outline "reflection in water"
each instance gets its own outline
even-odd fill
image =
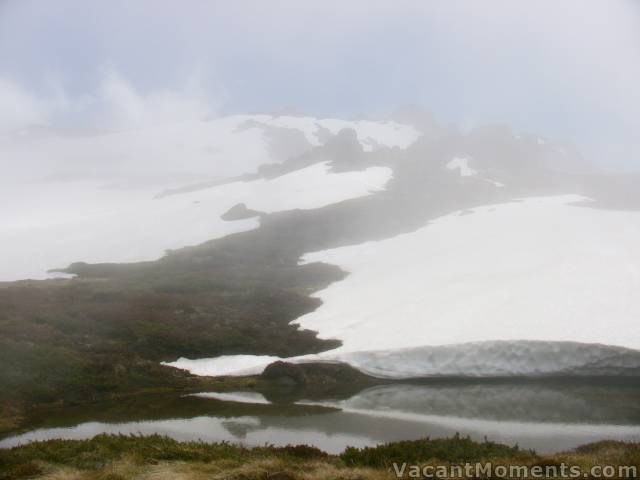
[[[505,384],[501,385],[469,384],[450,386],[401,385],[387,385],[366,390],[340,402],[319,402],[349,410],[369,410],[398,412],[472,419],[527,422],[606,424],[640,424],[640,386],[613,387],[608,385],[589,385],[581,384],[565,385],[531,384],[523,385]]]
[[[143,412],[130,412],[130,416],[113,422],[70,422],[68,427],[42,428],[2,440],[0,446],[5,448],[29,441],[56,438],[87,439],[99,433],[159,433],[180,440],[227,441],[255,445],[270,444],[279,445],[307,443],[333,453],[341,452],[346,446],[363,446],[404,439],[447,437],[457,433],[481,440],[486,437],[492,440],[547,452],[569,449],[581,444],[608,438],[640,441],[640,389],[635,386],[512,384],[494,385],[469,384],[465,385],[386,385],[365,390],[345,400],[330,401],[302,402],[307,405],[256,405],[250,413],[242,403],[220,402],[220,400],[242,401],[264,399],[259,396],[238,393],[194,399],[183,398],[183,402],[198,401],[207,407],[205,415],[192,410],[183,413],[187,418],[170,417],[141,421],[146,418]],[[340,410],[317,408],[319,406],[336,407]],[[93,419],[101,417],[95,411]]]
[[[204,392],[200,393],[192,394],[192,396],[203,398],[210,398],[224,401],[244,403],[255,404],[267,404],[271,403],[261,394],[256,392]]]
[[[95,422],[84,423],[70,428],[57,428],[36,430],[0,441],[0,448],[7,448],[32,441],[63,438],[68,439],[87,439],[101,433],[116,434],[162,434],[181,441],[195,441],[216,442],[225,441],[253,445],[263,445],[268,444],[281,445],[307,443],[333,453],[338,453],[348,446],[365,446],[373,444],[373,439],[365,435],[360,435],[335,428],[341,422],[331,418],[327,419],[322,416],[313,415],[308,417],[288,417],[284,422],[282,417],[272,417],[266,416],[261,418],[249,417],[226,418],[208,417],[114,424]],[[322,428],[324,420],[329,420],[330,428]]]

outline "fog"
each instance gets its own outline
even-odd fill
[[[535,169],[543,163],[554,170],[630,172],[640,168],[640,94],[640,8],[633,1],[530,1],[377,1],[323,2],[193,1],[185,5],[167,1],[137,0],[90,4],[81,0],[4,0],[0,8],[0,233],[20,247],[35,227],[44,238],[114,219],[126,217],[121,212],[160,208],[149,200],[167,191],[193,191],[193,186],[214,185],[226,179],[274,180],[264,165],[295,160],[276,174],[330,160],[336,170],[393,165],[399,155],[384,149],[408,149],[422,134],[422,141],[405,156],[415,162],[434,153],[428,140],[449,135],[442,148],[453,156],[475,148],[475,166],[483,162],[485,180],[500,184],[500,172],[532,191],[546,176]],[[343,129],[354,129],[355,143],[332,150],[331,139]],[[46,259],[50,253],[33,244],[41,257],[34,270],[64,266]],[[581,181],[554,181],[568,187],[559,193],[589,193]],[[372,154],[373,164],[363,165],[360,152],[386,151],[384,161]],[[518,155],[528,181],[516,176],[511,156]],[[333,185],[321,170],[315,186]],[[203,241],[205,229],[183,241]],[[178,239],[153,251],[181,246]],[[76,242],[98,241],[73,234]],[[101,260],[139,257],[105,255]],[[216,204],[216,212],[232,206]],[[44,228],[55,224],[56,234]],[[373,190],[385,187],[374,181]],[[428,168],[414,167],[423,175]],[[72,259],[70,251],[59,258]]]
[[[0,128],[4,132],[35,125],[63,128],[120,130],[235,113],[271,113],[291,106],[308,115],[336,117],[381,117],[403,104],[417,104],[432,111],[438,120],[468,128],[489,123],[504,123],[518,129],[578,144],[586,156],[606,166],[628,169],[637,167],[640,156],[636,132],[639,126],[640,96],[640,12],[634,1],[513,2],[496,0],[432,2],[406,1],[299,2],[289,1],[190,2],[187,6],[165,1],[138,0],[89,5],[81,0],[50,2],[4,0],[0,5]],[[2,166],[12,168],[12,161],[3,155]]]

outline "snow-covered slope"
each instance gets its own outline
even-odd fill
[[[33,171],[37,172],[35,179],[50,178],[67,181],[85,177],[113,182],[130,181],[165,183],[169,180],[175,183],[227,177],[253,171],[262,164],[284,161],[288,156],[325,143],[327,135],[335,134],[342,129],[353,129],[365,150],[370,151],[380,147],[408,147],[420,136],[419,132],[411,126],[393,122],[351,121],[305,117],[258,115],[235,115],[204,121],[190,121],[117,132],[74,133],[36,130],[0,136],[0,161],[11,162],[13,171],[22,169],[26,178],[34,179]]]
[[[303,328],[319,332],[320,338],[342,340],[342,347],[322,354],[296,358],[291,361],[344,361],[374,376],[399,378],[438,375],[478,375],[611,374],[640,368],[640,299],[640,212],[589,208],[590,200],[573,195],[534,198],[477,208],[440,217],[417,231],[384,240],[306,254],[302,262],[325,262],[339,266],[350,275],[316,294],[323,302],[319,308],[295,321]],[[182,359],[175,366],[213,375],[221,367],[226,374],[233,373],[233,358],[226,358],[221,363],[200,361],[196,365]],[[256,358],[251,362],[244,358],[243,368],[258,371],[273,359]]]
[[[590,366],[640,368],[639,356],[626,359],[625,351],[595,346],[585,348],[579,344],[597,344],[640,349],[640,304],[637,294],[640,288],[640,212],[609,211],[579,206],[579,196],[528,198],[519,202],[476,208],[464,215],[458,213],[442,217],[415,232],[386,240],[305,255],[304,262],[321,261],[339,265],[351,275],[317,294],[324,302],[317,310],[298,319],[301,327],[319,331],[321,338],[340,338],[344,346],[328,355],[343,360],[375,375],[396,377],[444,374],[502,375],[507,374],[542,374],[584,368]]]
[[[104,191],[94,184],[83,184],[83,190],[74,189],[69,192],[51,192],[51,184],[43,184],[43,191],[52,196],[43,209],[35,209],[20,218],[15,215],[8,221],[0,224],[0,235],[3,247],[0,252],[0,281],[27,278],[47,278],[49,269],[65,267],[76,261],[96,263],[109,262],[129,262],[158,259],[167,250],[200,243],[236,232],[252,229],[260,225],[257,217],[228,222],[219,217],[237,203],[245,203],[249,209],[267,213],[285,210],[317,208],[347,199],[366,195],[383,188],[392,175],[391,169],[383,167],[372,167],[362,171],[331,173],[326,163],[317,163],[306,168],[269,180],[238,181],[192,192],[158,198],[154,198],[149,190],[132,192]],[[83,199],[92,200],[85,205]]]
[[[245,231],[235,258],[243,258],[243,247],[255,253],[277,250],[281,264],[293,269],[302,252],[301,264],[323,262],[343,268],[347,277],[314,294],[323,301],[318,309],[295,320],[301,328],[316,331],[321,339],[339,339],[343,345],[334,351],[300,357],[292,361],[344,361],[376,376],[578,374],[640,372],[640,209],[640,198],[633,182],[613,184],[608,176],[572,174],[562,162],[579,163],[555,143],[516,136],[506,127],[479,128],[466,135],[445,127],[422,134],[412,126],[397,123],[264,115],[239,115],[212,120],[161,126],[126,132],[63,135],[48,131],[30,131],[0,138],[0,157],[26,165],[19,179],[0,179],[0,280],[48,277],[47,270],[79,262],[130,262],[159,259],[164,252]],[[245,355],[194,360],[182,359],[170,364],[201,374],[243,374],[259,372],[277,356],[255,356]],[[314,279],[299,290],[318,288]]]
[[[317,310],[297,319],[303,328],[319,331],[322,338],[339,338],[344,342],[341,351],[377,350],[494,340],[513,340],[572,341],[640,348],[640,301],[637,296],[640,286],[640,212],[609,211],[578,206],[583,199],[575,196],[528,198],[518,202],[476,208],[465,214],[456,213],[442,217],[415,232],[386,240],[305,255],[303,262],[324,262],[338,265],[351,275],[316,294],[324,302]]]
[[[157,259],[167,250],[195,244],[237,232],[255,228],[259,223],[257,218],[226,222],[218,218],[236,203],[246,203],[249,208],[267,213],[284,210],[316,208],[381,189],[392,175],[388,168],[374,168],[352,172],[330,173],[326,164],[319,163],[272,180],[258,179],[215,186],[226,178],[254,172],[261,165],[279,163],[320,146],[343,128],[353,129],[363,150],[370,151],[387,146],[406,148],[421,135],[414,127],[393,122],[352,121],[306,117],[259,115],[235,115],[204,121],[192,121],[119,132],[72,132],[32,129],[0,137],[0,162],[11,162],[13,178],[0,178],[0,281],[48,277],[47,270],[64,267],[73,262],[128,262]],[[211,187],[155,199],[160,192],[210,182]]]
[[[391,121],[386,122],[363,120],[352,121],[332,118],[316,119],[312,117],[286,116],[280,116],[276,117],[264,115],[258,115],[253,117],[256,121],[275,126],[300,130],[304,132],[306,138],[311,144],[316,146],[324,143],[322,139],[322,130],[325,129],[334,135],[343,129],[352,129],[356,131],[357,136],[365,151],[374,151],[378,146],[407,148],[421,135],[414,127]]]

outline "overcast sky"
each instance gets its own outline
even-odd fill
[[[230,113],[271,112],[292,106],[302,112],[324,116],[379,116],[400,105],[414,102],[431,110],[438,119],[468,128],[490,122],[504,122],[517,129],[576,142],[589,157],[614,166],[640,169],[640,2],[629,0],[508,0],[384,1],[366,0],[216,1],[112,0],[103,2],[80,0],[0,0],[0,132],[35,124],[70,127],[124,129],[183,119],[203,118]]]

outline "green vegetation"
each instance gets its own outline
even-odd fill
[[[329,145],[327,152],[318,151],[313,155],[329,155],[336,170],[355,168],[365,154],[368,165],[398,165],[387,191],[310,210],[296,210],[263,215],[260,228],[169,252],[157,261],[126,264],[97,264],[75,263],[65,271],[79,275],[74,280],[26,281],[0,284],[0,434],[21,426],[33,409],[50,403],[83,404],[120,396],[159,391],[192,391],[210,382],[158,364],[181,357],[200,358],[231,354],[259,354],[286,357],[323,351],[338,347],[339,341],[318,340],[314,332],[300,330],[289,322],[317,308],[319,300],[309,295],[346,276],[338,267],[322,264],[298,265],[299,257],[306,252],[392,236],[419,227],[435,215],[473,204],[478,199],[463,197],[462,204],[453,188],[425,174],[423,162],[410,162],[398,151],[364,154],[356,138],[338,138],[344,145]],[[420,156],[449,157],[450,150],[423,146]],[[277,167],[289,171],[313,161],[305,157]],[[434,196],[445,200],[433,203]]]
[[[75,280],[29,281],[0,284],[0,433],[15,429],[32,409],[47,404],[81,404],[119,396],[158,391],[185,391],[202,390],[221,382],[190,375],[186,372],[160,365],[161,361],[174,360],[181,356],[194,358],[247,353],[287,356],[320,351],[335,347],[337,342],[318,340],[313,332],[300,330],[288,324],[295,318],[314,309],[319,301],[309,297],[308,292],[343,274],[336,269],[321,265],[299,268],[295,265],[256,266],[251,276],[243,269],[249,266],[226,257],[207,266],[199,263],[197,255],[180,255],[180,261],[164,260],[140,264],[95,266],[75,265],[78,270],[94,270]]]
[[[88,441],[58,440],[35,443],[0,452],[0,480],[27,478],[98,479],[166,478],[198,479],[202,478],[258,480],[269,479],[291,480],[302,479],[372,479],[395,478],[390,466],[393,462],[426,465],[456,465],[462,462],[492,462],[497,465],[558,465],[562,462],[580,466],[584,471],[593,465],[640,465],[640,445],[610,441],[581,446],[574,452],[545,456],[490,442],[476,442],[457,436],[449,439],[405,441],[363,449],[350,448],[340,455],[330,455],[310,446],[264,447],[249,448],[225,443],[211,444],[196,442],[180,442],[159,436],[118,436],[100,435]]]
[[[475,442],[468,438],[456,436],[449,439],[436,439],[425,441],[402,441],[380,446],[360,449],[354,448],[347,448],[341,457],[345,464],[352,466],[362,466],[378,468],[388,468],[395,462],[406,462],[410,464],[418,464],[430,459],[436,459],[454,464],[464,462],[478,462],[498,458],[526,462],[536,458],[533,452],[488,441],[481,443]]]
[[[0,479],[14,478],[17,472],[36,470],[35,466],[46,464],[71,467],[80,470],[99,471],[109,464],[125,458],[137,464],[155,464],[162,461],[181,462],[211,462],[223,460],[236,463],[273,457],[292,462],[307,460],[328,458],[327,454],[315,448],[306,446],[295,446],[280,448],[267,447],[250,449],[226,443],[208,444],[197,442],[189,442],[181,443],[174,440],[156,435],[146,437],[140,436],[118,436],[100,435],[90,440],[80,441],[72,441],[59,440],[34,443],[10,450],[0,450],[0,470],[5,473],[0,475]]]

